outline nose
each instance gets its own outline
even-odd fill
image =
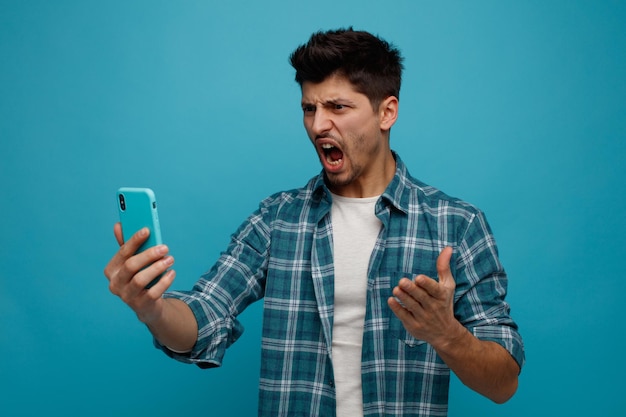
[[[332,122],[327,111],[323,108],[318,108],[315,112],[311,119],[311,123],[310,127],[311,133],[313,137],[323,136],[327,133],[332,129]]]

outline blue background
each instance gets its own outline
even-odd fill
[[[221,369],[206,371],[172,361],[153,348],[149,333],[122,302],[110,294],[102,270],[116,249],[111,227],[116,220],[115,191],[120,186],[150,186],[158,195],[163,236],[177,260],[175,288],[187,288],[212,264],[237,226],[267,194],[301,185],[321,168],[301,126],[300,95],[286,56],[314,31],[350,25],[376,33],[400,47],[406,59],[399,120],[392,132],[392,143],[416,177],[483,208],[494,230],[510,280],[510,302],[526,343],[527,361],[516,396],[502,407],[493,404],[453,380],[449,416],[483,416],[622,415],[625,408],[622,300],[626,287],[622,269],[626,258],[624,201],[626,114],[626,3],[617,1],[317,1],[313,2],[191,1],[0,1],[0,354],[0,415],[18,416],[256,415],[261,303],[243,313],[246,334],[230,350]]]

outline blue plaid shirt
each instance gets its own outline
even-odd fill
[[[210,271],[202,276],[190,292],[168,292],[165,297],[176,297],[188,303],[195,315],[199,326],[198,342],[189,354],[178,354],[155,344],[176,359],[203,367],[220,366],[226,349],[241,336],[243,329],[237,317],[249,304],[264,297],[259,408],[259,416],[335,416],[335,403],[331,343],[333,320],[333,238],[330,211],[332,200],[321,173],[303,188],[276,194],[264,200],[232,237],[230,245]],[[368,271],[368,287],[362,351],[362,379],[364,416],[447,416],[450,370],[430,345],[410,335],[388,307],[387,300],[400,278],[424,274],[436,278],[436,260],[441,250],[448,245],[455,249],[451,263],[456,284],[455,317],[478,338],[497,342],[507,349],[521,367],[524,361],[523,344],[506,302],[507,277],[498,259],[496,244],[483,214],[473,206],[445,194],[412,178],[400,158],[396,154],[396,174],[376,205],[376,214],[383,224],[371,256]]]

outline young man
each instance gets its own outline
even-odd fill
[[[259,416],[350,416],[365,415],[442,416],[447,414],[449,371],[454,371],[467,386],[499,403],[507,400],[516,392],[518,375],[524,360],[523,344],[505,301],[507,278],[498,258],[495,241],[482,212],[412,178],[398,155],[389,148],[389,131],[397,119],[402,65],[399,50],[369,33],[349,29],[316,33],[290,56],[301,89],[305,128],[324,170],[300,189],[278,193],[264,200],[233,236],[230,245],[210,271],[203,275],[190,292],[166,292],[176,275],[171,269],[149,290],[144,287],[174,264],[164,245],[133,255],[148,234],[144,229],[123,244],[119,223],[114,233],[121,247],[104,270],[113,293],[121,297],[151,329],[158,347],[174,358],[203,367],[220,366],[226,348],[236,341],[243,330],[236,316],[251,303],[264,298]]]

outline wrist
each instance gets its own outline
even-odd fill
[[[164,300],[161,299],[154,303],[154,304],[151,308],[147,308],[140,310],[135,310],[136,315],[140,322],[151,328],[161,321],[164,314],[163,313],[164,307],[163,309]]]
[[[448,353],[451,353],[460,348],[464,349],[468,347],[468,337],[472,337],[469,331],[458,321],[454,320],[453,324],[443,333],[439,339],[431,343],[433,347],[440,355]]]

